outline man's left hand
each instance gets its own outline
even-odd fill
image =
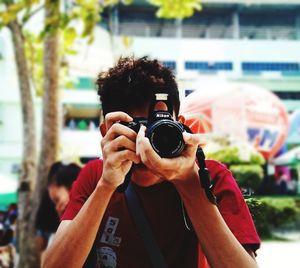
[[[161,158],[153,149],[148,138],[145,135],[146,126],[141,126],[137,136],[136,143],[136,153],[140,158],[142,162],[146,165],[149,170],[160,177],[169,180],[174,180],[187,178],[194,173],[197,167],[195,162],[196,156],[196,151],[199,145],[203,142],[201,134],[192,134],[185,132],[183,134],[183,138],[185,142],[185,148],[181,155],[177,157],[173,158]]]

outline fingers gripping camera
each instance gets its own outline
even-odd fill
[[[187,128],[186,126],[178,122],[174,121],[170,112],[164,111],[156,111],[150,110],[149,113],[148,119],[144,118],[136,118],[131,122],[120,122],[124,125],[132,129],[133,129],[137,134],[141,125],[145,125],[147,129],[146,130],[146,137],[149,138],[152,147],[156,153],[162,157],[167,158],[171,158],[179,156],[185,148],[185,143],[182,134]],[[160,99],[160,97],[166,98],[165,94],[156,94],[156,101],[163,101],[166,99]],[[171,109],[167,109],[170,111]]]

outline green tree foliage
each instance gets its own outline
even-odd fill
[[[30,18],[32,10],[32,6],[36,4],[38,4],[39,0],[2,0],[0,3],[0,27],[6,26],[7,25],[11,22],[18,19],[18,15],[22,14],[21,15],[19,19],[21,24],[26,23],[26,21]]]
[[[220,136],[222,137],[214,137],[207,145],[204,149],[206,154],[206,157],[212,159],[217,160],[228,165],[234,176],[240,188],[247,189],[257,190],[259,186],[263,179],[263,171],[262,166],[265,162],[263,156],[254,148],[246,142],[226,137]]]
[[[148,0],[151,4],[158,7],[158,10],[156,14],[159,18],[172,19],[183,19],[189,17],[193,15],[195,11],[201,11],[202,7],[201,6],[201,0]]]
[[[98,0],[83,0],[65,1],[61,11],[53,15],[46,18],[45,26],[40,32],[36,32],[36,29],[33,30],[25,26],[33,17],[44,9],[46,4],[51,5],[51,1],[46,2],[39,0],[2,0],[0,16],[0,28],[7,25],[12,21],[17,20],[22,29],[27,60],[28,65],[32,81],[37,95],[40,97],[43,93],[44,76],[43,71],[43,41],[46,35],[58,29],[60,33],[60,55],[68,55],[77,53],[73,46],[77,38],[87,38],[90,44],[94,39],[93,30],[97,23],[101,19],[100,15],[105,7],[111,5],[105,1],[100,5]],[[60,66],[60,80],[63,87],[69,87],[71,81],[67,79],[67,64],[63,56]]]
[[[282,227],[286,225],[294,222],[298,219],[299,215],[299,209],[296,204],[295,200],[291,198],[264,198],[258,199],[254,198],[250,198],[246,200],[246,201],[254,221],[256,227],[259,234],[262,238],[272,238],[272,230],[275,228]]]
[[[252,164],[257,165],[264,165],[265,161],[262,155],[254,148],[247,142],[223,136],[219,137],[212,137],[208,144],[204,148],[207,158],[214,159],[220,161],[229,165]]]
[[[121,3],[121,4],[128,5],[132,4],[135,1],[133,0],[104,0],[103,2],[103,6],[106,7],[111,7],[117,5]]]
[[[93,31],[96,25],[101,19],[101,14],[104,9],[120,4],[129,5],[134,0],[105,0],[101,1],[95,0],[68,0],[64,2],[60,12],[46,19],[45,26],[40,32],[33,31],[25,25],[38,13],[44,10],[46,4],[41,0],[0,0],[0,28],[8,25],[11,21],[16,20],[22,28],[28,66],[36,94],[39,96],[43,95],[44,74],[43,73],[43,41],[46,35],[58,29],[60,32],[60,55],[63,55],[60,67],[60,83],[63,88],[69,88],[73,86],[72,82],[68,79],[67,75],[68,65],[64,56],[77,53],[73,46],[77,39],[86,38],[88,43],[92,43],[94,39]],[[47,2],[51,4],[52,1]]]
[[[259,187],[263,179],[263,170],[261,166],[259,165],[255,165],[251,164],[253,165],[232,165],[230,168],[231,172],[233,173],[234,177],[237,181],[239,186],[246,189],[250,188],[256,191]]]

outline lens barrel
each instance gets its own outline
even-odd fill
[[[148,126],[146,132],[146,136],[148,137],[153,148],[161,157],[169,158],[176,157],[180,155],[184,149],[185,145],[182,134],[184,130],[183,125],[179,123],[172,120],[166,119],[161,119]]]

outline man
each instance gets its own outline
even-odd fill
[[[101,142],[103,160],[98,160],[88,163],[79,176],[72,189],[70,202],[64,214],[55,239],[44,260],[43,267],[82,267],[92,247],[97,249],[96,267],[108,267],[143,268],[152,267],[145,246],[129,213],[124,194],[115,190],[122,184],[127,173],[132,168],[131,182],[140,202],[160,250],[168,266],[172,268],[183,267],[187,268],[210,267],[256,267],[255,252],[260,242],[245,202],[230,172],[220,163],[210,160],[205,161],[214,182],[213,192],[217,199],[218,207],[210,202],[199,182],[198,167],[195,160],[196,151],[201,139],[198,134],[183,133],[186,148],[179,156],[172,158],[162,158],[153,149],[145,133],[146,127],[142,125],[137,133],[120,122],[129,122],[138,117],[148,117],[150,103],[156,93],[165,93],[172,104],[174,118],[178,119],[179,103],[179,95],[174,76],[170,70],[164,67],[157,60],[121,58],[116,66],[98,76],[97,84],[105,120],[100,127],[103,138]],[[153,110],[167,110],[167,105],[163,102],[158,101]],[[192,230],[185,225],[188,217],[192,225]],[[188,216],[183,212],[182,203],[183,203]]]

